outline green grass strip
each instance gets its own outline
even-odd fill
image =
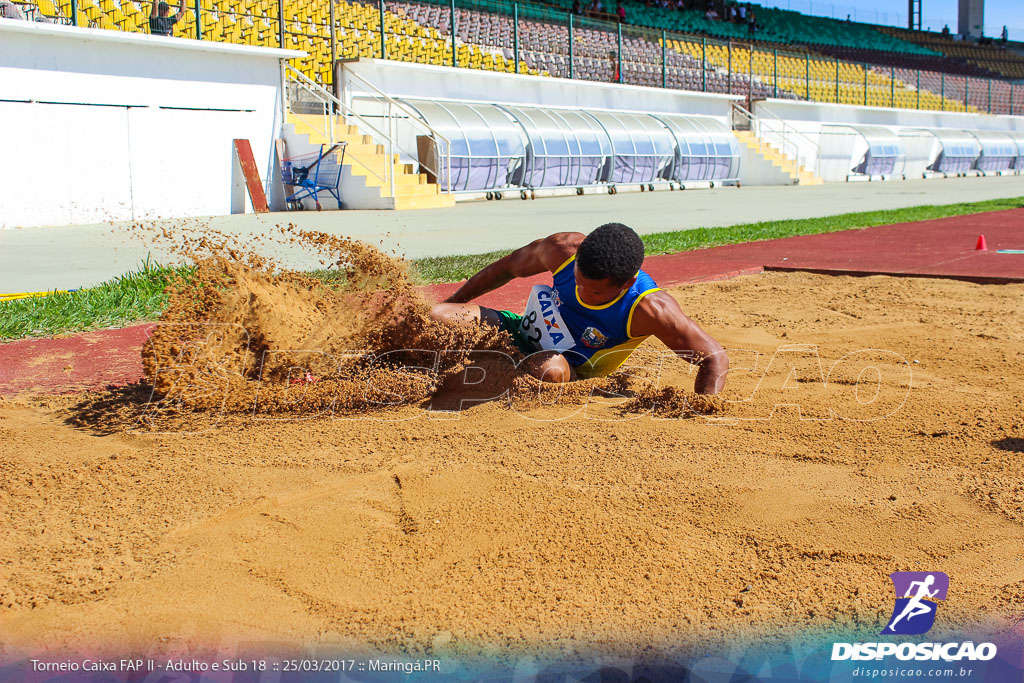
[[[92,288],[0,303],[0,340],[45,336],[116,326],[157,319],[166,305],[165,287],[175,275],[186,275],[192,271],[188,266],[169,267],[151,263],[147,260],[138,270]],[[1024,196],[967,203],[854,213],[820,218],[787,220],[649,234],[642,237],[647,255],[667,254],[717,246],[926,220],[1024,207]],[[512,250],[504,250],[480,254],[422,258],[413,261],[413,276],[416,282],[423,284],[464,280]],[[314,275],[330,286],[339,284],[344,278],[335,271],[314,271]]]
[[[170,267],[152,263],[148,259],[136,270],[95,287],[0,303],[0,339],[8,340],[29,337],[49,336],[70,332],[126,325],[135,322],[157,319],[166,305],[167,298],[163,290],[176,274],[187,275],[192,269],[187,266]]]
[[[919,221],[1024,207],[1024,197],[1018,197],[957,204],[920,206],[908,208],[852,213],[820,218],[771,221],[722,227],[702,228],[642,235],[646,255],[659,255],[732,244],[769,240],[794,236],[819,234],[884,225]],[[460,281],[468,278],[493,261],[511,252],[506,250],[473,255],[458,255],[418,259],[414,263],[416,280],[423,284]]]

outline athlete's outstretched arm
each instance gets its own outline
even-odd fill
[[[446,303],[466,303],[517,278],[528,277],[556,269],[567,259],[575,253],[584,236],[580,233],[558,233],[534,241],[493,262],[474,275],[446,300]]]
[[[699,366],[694,391],[700,394],[718,394],[724,386],[729,367],[729,362],[723,348],[693,321],[685,315],[674,298],[666,292],[658,291],[647,295],[637,307],[628,333],[634,336],[654,335],[681,358]]]

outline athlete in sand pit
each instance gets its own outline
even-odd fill
[[[616,222],[601,226],[587,236],[574,232],[557,233],[530,243],[482,269],[444,302],[433,306],[433,319],[451,322],[497,326],[509,333],[519,349],[529,357],[525,367],[533,376],[548,382],[565,382],[580,378],[602,377],[611,373],[648,337],[654,335],[683,359],[700,366],[695,382],[696,393],[715,394],[723,388],[729,364],[722,347],[683,313],[675,299],[660,289],[641,267],[645,253],[642,241],[632,229]],[[542,336],[521,315],[467,303],[513,280],[552,272],[554,290],[551,297],[575,345],[561,351],[538,349],[533,339]]]
[[[928,613],[932,610],[922,602],[922,598],[927,597],[932,598],[938,593],[938,589],[931,591],[929,589],[934,583],[935,579],[934,575],[929,574],[924,581],[916,581],[911,583],[908,588],[908,592],[912,592],[917,585],[917,592],[910,599],[905,606],[903,611],[888,626],[889,630],[895,632],[895,627],[898,622],[905,617],[909,620],[916,616]]]

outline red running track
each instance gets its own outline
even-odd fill
[[[647,258],[643,267],[661,286],[721,279],[768,270],[798,270],[850,275],[884,275],[953,278],[985,283],[1024,282],[1024,254],[998,254],[999,249],[1024,250],[1024,208],[1005,211],[817,235],[725,246]],[[58,393],[130,383],[142,378],[140,350],[152,323],[114,330],[106,330],[53,339],[25,340],[0,346],[0,397],[25,391]],[[531,285],[551,281],[548,274],[513,282],[476,300],[482,305],[520,311]],[[456,283],[435,285],[424,288],[429,298],[442,301],[459,287]],[[975,251],[977,237],[985,236],[989,251]]]

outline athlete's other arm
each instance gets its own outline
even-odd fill
[[[458,290],[445,300],[445,303],[466,303],[517,278],[528,277],[556,269],[575,253],[585,236],[581,233],[566,232],[555,234],[536,240],[525,246],[518,249],[487,266],[470,278]]]
[[[718,394],[724,386],[729,366],[728,359],[723,348],[693,321],[685,315],[674,298],[664,291],[658,291],[645,296],[635,310],[628,332],[632,337],[654,335],[681,358],[699,367],[693,391],[700,394]]]

